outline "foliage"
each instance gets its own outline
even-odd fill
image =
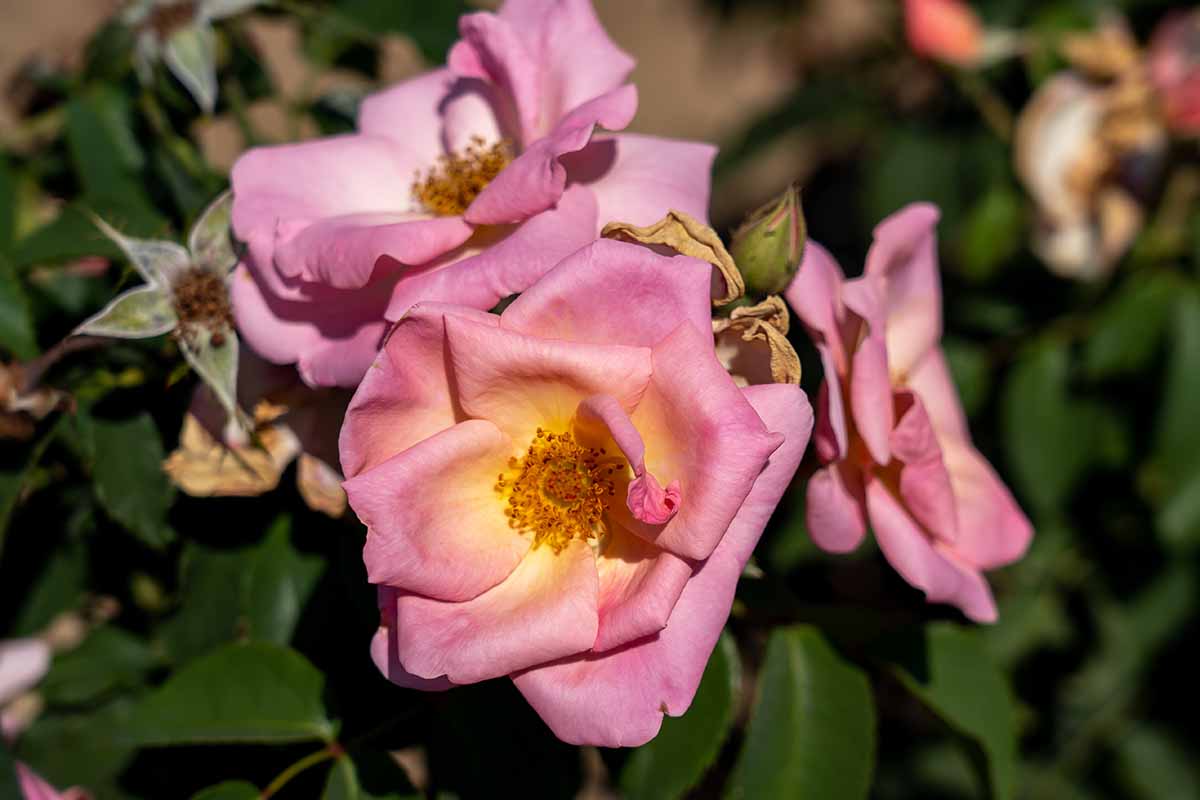
[[[290,487],[256,498],[196,499],[175,491],[161,471],[195,387],[173,338],[123,341],[58,357],[42,381],[71,395],[74,408],[40,421],[32,438],[0,446],[0,639],[34,634],[60,614],[112,598],[120,611],[56,661],[40,690],[46,707],[12,751],[57,786],[85,785],[99,798],[252,798],[269,786],[282,797],[573,796],[584,786],[609,786],[629,797],[934,798],[1153,798],[1194,796],[1199,782],[1191,708],[1200,518],[1200,207],[1155,195],[1142,236],[1110,280],[1085,286],[1051,276],[1028,247],[1034,221],[1010,164],[1009,141],[986,123],[970,81],[983,80],[1003,107],[1019,108],[1056,62],[1049,52],[992,66],[978,75],[918,62],[893,46],[812,66],[800,88],[722,147],[713,195],[735,186],[754,157],[792,136],[837,144],[808,175],[784,175],[755,199],[800,178],[809,231],[846,264],[861,263],[875,222],[912,199],[939,203],[948,356],[977,441],[1031,515],[1038,533],[1028,558],[994,576],[1001,623],[974,630],[951,610],[927,605],[866,547],[850,557],[821,555],[806,538],[802,479],[782,503],[739,587],[736,607],[689,712],[640,749],[597,753],[558,743],[504,679],[439,695],[399,689],[377,674],[367,651],[379,615],[361,564],[362,526],[312,513]],[[98,214],[129,235],[181,241],[228,178],[207,160],[194,135],[205,116],[184,88],[161,69],[143,85],[119,24],[98,31],[79,70],[35,78],[38,102],[0,154],[0,361],[32,363],[140,278],[88,218]],[[333,0],[279,3],[257,14],[298,23],[305,58],[314,70],[345,69],[374,82],[384,38],[405,34],[428,61],[441,61],[465,4]],[[219,85],[216,108],[251,144],[268,140],[246,109],[283,91],[255,57],[242,16],[214,22]],[[1082,0],[989,0],[976,4],[987,21],[1046,33],[1088,25],[1096,4]],[[355,97],[336,93],[282,100],[289,129],[346,130]],[[1119,2],[1143,41],[1169,3]],[[794,325],[810,397],[820,383],[820,361]],[[908,103],[894,85],[908,76],[935,82],[936,91]],[[1185,142],[1173,154],[1178,172],[1195,178],[1196,143]],[[764,6],[788,23],[808,4],[773,2]],[[0,797],[10,797],[10,754],[0,746]],[[744,206],[713,220],[727,234],[750,208]],[[111,258],[107,272],[89,273],[80,258]],[[764,3],[721,2],[725,14]]]

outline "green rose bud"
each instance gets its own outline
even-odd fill
[[[734,232],[730,252],[745,280],[748,293],[752,296],[762,296],[780,293],[788,286],[798,270],[803,255],[806,238],[806,227],[801,204],[799,187],[794,184],[786,189],[782,195],[753,212],[741,226]]]

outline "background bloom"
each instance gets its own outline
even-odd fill
[[[402,686],[440,688],[508,675],[560,738],[570,742],[617,746],[641,744],[656,735],[663,716],[686,711],[729,611],[738,577],[806,447],[812,413],[799,387],[779,384],[739,389],[715,357],[710,320],[711,265],[689,257],[663,257],[637,245],[601,240],[568,257],[496,317],[460,306],[418,303],[403,317],[351,402],[340,442],[349,503],[369,529],[364,554],[369,580],[378,585],[383,622],[371,650],[378,666]]]
[[[820,547],[832,552],[849,552],[861,543],[868,519],[886,559],[909,583],[925,592],[930,602],[951,602],[976,621],[995,621],[997,609],[982,572],[1015,561],[1025,552],[1032,535],[1031,526],[986,460],[974,447],[939,342],[942,330],[940,282],[937,269],[935,227],[939,216],[935,207],[922,204],[907,207],[879,225],[861,278],[848,281],[825,249],[810,240],[801,269],[786,297],[814,338],[826,373],[817,402],[819,417],[814,439],[823,468],[810,479],[807,492],[807,521],[811,536]]]
[[[367,98],[359,111],[357,134],[249,151],[233,168],[234,230],[250,249],[235,281],[234,300],[239,327],[258,352],[276,363],[296,363],[308,384],[355,386],[373,358],[387,324],[419,299],[445,300],[487,309],[501,298],[524,289],[560,259],[595,237],[613,215],[648,224],[673,207],[703,218],[708,200],[712,146],[632,135],[594,135],[595,129],[622,130],[637,111],[636,89],[624,82],[634,62],[603,33],[588,0],[511,0],[496,13],[472,13],[460,19],[461,40],[451,49],[447,65]]]

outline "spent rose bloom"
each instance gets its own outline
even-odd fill
[[[1149,63],[1151,78],[1160,95],[1164,113],[1172,130],[1184,136],[1200,136],[1200,11],[1194,10],[1189,12],[1175,12],[1167,16],[1154,32],[1149,49]]]
[[[498,315],[449,304],[418,303],[399,321],[350,404],[339,445],[350,505],[369,529],[363,555],[370,581],[378,585],[382,620],[371,651],[381,671],[399,685],[434,690],[508,675],[549,726],[564,741],[609,746],[639,745],[657,734],[663,715],[686,711],[731,607],[736,581],[805,449],[812,423],[811,408],[798,386],[778,384],[738,388],[715,357],[711,323],[711,264],[688,257],[660,255],[633,243],[600,240],[567,257]]]
[[[1005,486],[974,446],[939,343],[942,331],[940,281],[937,268],[935,228],[939,214],[934,206],[919,204],[901,210],[878,226],[863,277],[848,281],[827,251],[810,240],[803,265],[785,296],[814,338],[826,373],[817,401],[818,419],[813,441],[823,466],[808,483],[807,524],[815,543],[829,552],[849,552],[862,542],[868,520],[883,554],[906,581],[925,592],[929,601],[955,604],[974,621],[994,621],[995,603],[982,572],[1019,559],[1033,536],[1031,526]]]
[[[595,238],[604,223],[615,217],[647,225],[673,207],[704,218],[707,207],[713,146],[628,134],[598,134],[595,129],[622,130],[638,107],[635,86],[625,83],[634,61],[605,35],[588,0],[508,0],[497,13],[472,13],[460,18],[461,39],[450,51],[447,65],[368,97],[360,108],[357,133],[250,151],[233,166],[233,227],[249,252],[233,284],[235,314],[244,336],[261,355],[276,363],[295,363],[308,384],[355,386],[374,357],[388,324],[419,299],[453,302],[486,309],[504,297],[525,289],[559,260]]]

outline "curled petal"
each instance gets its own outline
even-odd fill
[[[381,623],[373,637],[370,646],[370,653],[372,660],[381,673],[389,680],[402,688],[424,691],[445,691],[455,686],[444,677],[429,679],[419,678],[406,671],[400,663],[397,648],[397,639],[395,631],[397,591],[391,587],[381,586],[378,590],[378,603],[380,607]]]
[[[806,511],[806,526],[813,541],[823,550],[834,553],[848,553],[857,548],[865,535],[866,526],[862,488],[857,471],[838,464],[832,464],[817,471],[810,479],[807,486]]]
[[[690,706],[705,666],[729,614],[737,581],[767,522],[792,477],[806,447],[812,424],[812,412],[799,387],[773,384],[744,388],[745,397],[770,430],[781,433],[784,443],[774,452],[719,545],[686,585],[665,628],[657,634],[609,652],[575,657],[538,667],[514,676],[515,685],[561,740],[571,743],[612,747],[637,746],[656,736],[664,715],[681,716]]]

